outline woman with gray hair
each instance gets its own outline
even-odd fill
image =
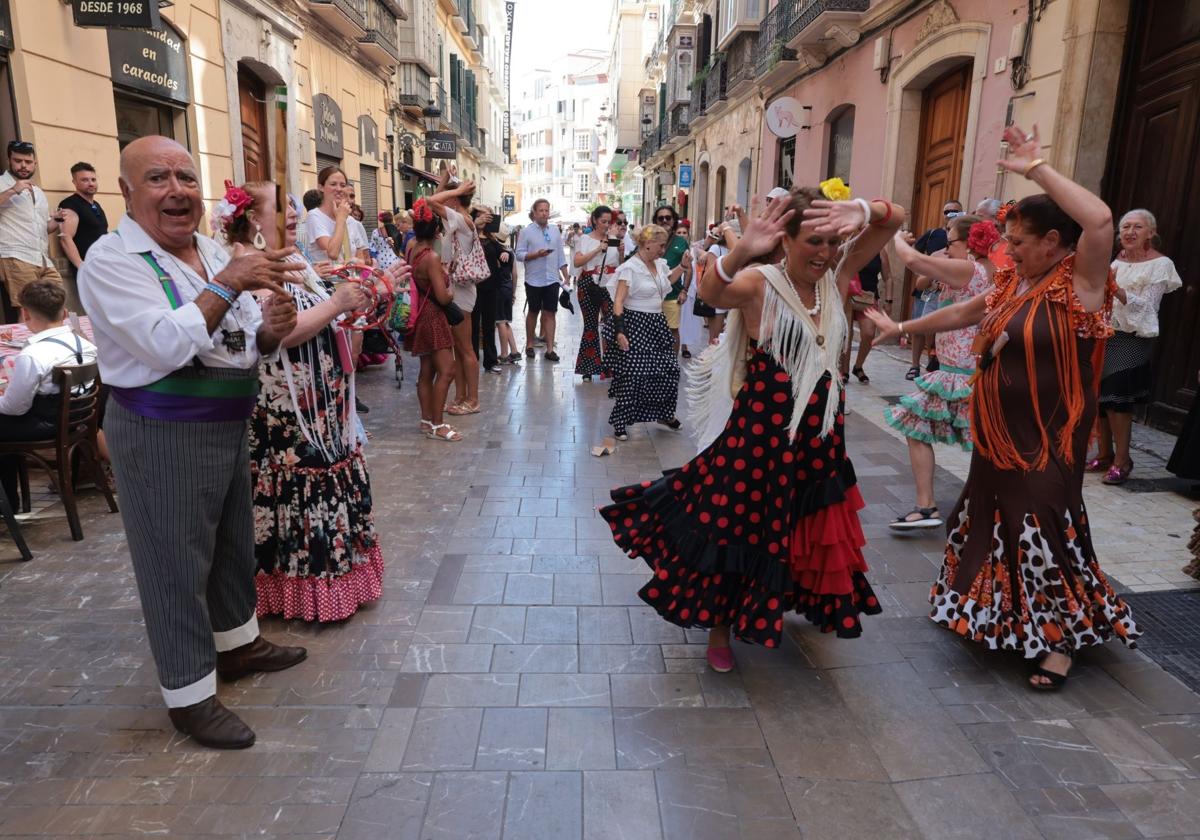
[[[1159,333],[1158,310],[1163,296],[1181,287],[1182,282],[1171,259],[1158,252],[1157,221],[1148,209],[1134,209],[1120,219],[1118,238],[1121,249],[1112,264],[1118,288],[1112,314],[1113,335],[1107,342],[1100,389],[1099,452],[1087,465],[1088,472],[1104,472],[1103,483],[1118,486],[1127,480],[1134,466],[1129,452],[1133,410],[1149,399],[1155,340]]]

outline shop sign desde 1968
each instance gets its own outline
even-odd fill
[[[160,17],[158,7],[158,0],[72,0],[72,7],[74,24],[79,27],[153,29],[158,29],[160,25]]]
[[[115,86],[131,89],[154,97],[183,105],[190,103],[190,89],[186,40],[168,23],[163,21],[158,29],[116,29],[108,31],[108,41],[112,81]]]

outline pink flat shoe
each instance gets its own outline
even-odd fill
[[[1087,462],[1085,468],[1085,472],[1091,473],[1100,472],[1107,472],[1112,465],[1112,459],[1093,458]]]
[[[734,662],[731,647],[708,647],[706,656],[709,667],[714,671],[718,673],[727,673],[733,670]]]
[[[1121,485],[1127,481],[1133,469],[1133,463],[1131,460],[1129,465],[1123,468],[1113,465],[1102,479],[1102,483],[1108,485]]]

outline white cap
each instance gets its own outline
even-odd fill
[[[766,198],[772,200],[790,197],[790,191],[782,187],[775,187],[767,193]]]

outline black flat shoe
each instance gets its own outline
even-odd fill
[[[851,370],[853,374],[861,384],[869,384],[870,380],[869,376],[867,375],[862,367],[856,367]]]
[[[671,430],[676,431],[681,428],[681,422],[676,418],[671,418],[667,420],[659,421],[659,424],[666,427]]]
[[[691,353],[686,347],[681,352],[681,357],[685,359],[689,359],[693,357]]]

